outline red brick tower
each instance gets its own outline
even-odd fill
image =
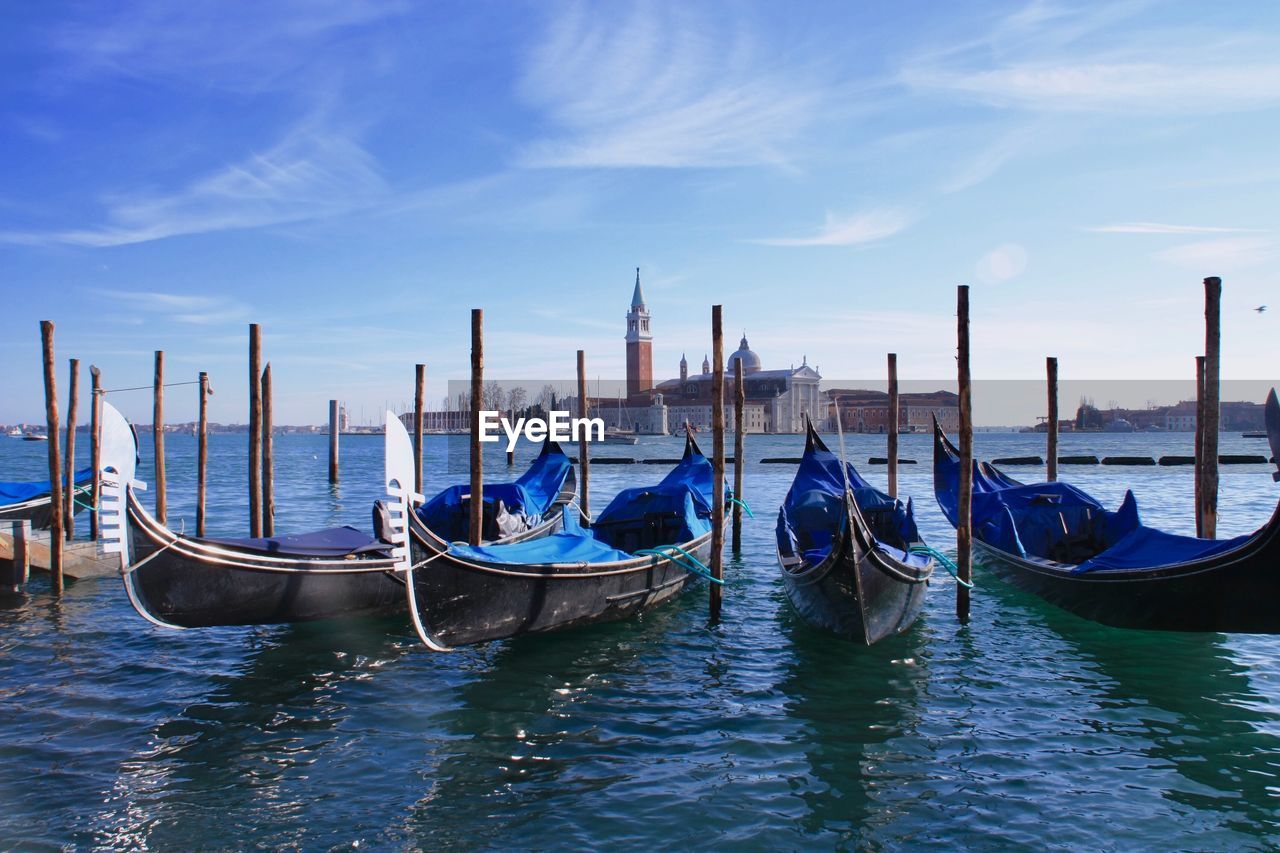
[[[650,314],[645,304],[640,282],[638,267],[630,310],[627,316],[626,350],[627,392],[629,399],[643,398],[653,386],[652,359],[652,338],[650,326]]]

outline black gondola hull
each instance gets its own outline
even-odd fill
[[[1097,573],[1076,575],[1046,570],[975,540],[975,557],[979,565],[1005,581],[1078,616],[1114,627],[1151,630],[1275,634],[1280,632],[1280,553],[1273,542],[1229,561],[1207,561],[1199,567],[1186,566],[1140,573]]]
[[[350,571],[303,557],[271,563],[249,552],[235,553],[229,561],[207,553],[199,540],[189,540],[169,534],[135,504],[130,497],[130,528],[134,566],[125,579],[131,598],[144,616],[166,625],[183,628],[304,622],[336,618],[391,615],[404,611],[404,583],[392,570],[392,561],[381,558],[353,558]],[[256,561],[265,564],[260,568],[247,567]]]
[[[845,546],[835,549],[822,563],[803,571],[782,570],[784,588],[797,613],[807,622],[816,627],[869,645],[910,628],[922,609],[927,591],[927,580],[922,577],[914,582],[904,582],[893,574],[916,575],[918,570],[863,551],[846,540]]]
[[[691,574],[668,559],[638,559],[626,564],[603,564],[597,572],[588,567],[564,569],[536,566],[476,564],[454,559],[446,554],[413,571],[415,602],[423,628],[442,646],[457,646],[486,642],[525,634],[555,631],[627,618],[677,596],[687,584]],[[415,565],[439,553],[435,546],[417,535],[413,536],[413,558]],[[705,563],[710,556],[711,543],[709,534],[683,547]]]

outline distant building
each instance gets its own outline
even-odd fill
[[[828,391],[830,428],[834,429],[837,407],[841,420],[841,427],[845,432],[868,433],[883,433],[888,431],[890,406],[887,392],[865,389],[832,389]],[[899,432],[930,432],[935,416],[944,430],[953,432],[959,429],[958,395],[944,390],[925,393],[904,393],[899,395]]]

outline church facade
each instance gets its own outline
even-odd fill
[[[712,375],[709,359],[704,355],[700,373],[690,374],[686,357],[681,358],[678,377],[654,383],[651,316],[645,301],[638,268],[631,303],[626,319],[626,406],[611,406],[600,400],[592,409],[605,419],[606,428],[661,433],[678,431],[686,423],[704,431],[711,425]],[[744,431],[756,433],[803,433],[806,415],[825,427],[828,408],[819,387],[821,377],[816,367],[807,364],[807,358],[785,369],[764,369],[761,358],[751,349],[744,333],[737,350],[726,361],[724,392],[727,424],[732,427],[735,374],[735,363],[741,360],[744,374]]]

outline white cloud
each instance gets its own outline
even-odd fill
[[[1245,237],[1201,241],[1174,247],[1156,253],[1155,257],[1162,261],[1208,275],[1256,266],[1274,260],[1279,253],[1276,241],[1270,238]]]
[[[156,291],[131,291],[93,287],[89,292],[110,304],[112,308],[125,311],[128,315],[136,317],[142,314],[163,316],[167,321],[191,325],[214,325],[245,320],[249,313],[248,307],[239,301],[218,297],[171,293]]]
[[[114,196],[106,199],[106,223],[86,228],[53,232],[0,232],[0,242],[32,244],[64,244],[91,247],[118,246],[190,234],[300,222],[350,212],[386,197],[389,192],[372,158],[351,136],[325,128],[319,121],[304,121],[270,149],[196,179],[175,191]]]
[[[545,40],[533,51],[517,91],[527,103],[544,112],[553,130],[521,151],[520,163],[533,167],[715,167],[786,163],[780,147],[795,136],[816,112],[820,101],[816,88],[776,68],[753,38],[742,30],[730,32],[724,21],[696,18],[697,6],[638,6],[632,7],[577,6],[554,22]],[[631,8],[630,17],[622,23],[608,19],[605,10]]]
[[[1199,226],[1181,225],[1147,222],[1132,222],[1086,227],[1082,229],[1086,231],[1101,233],[1156,234],[1228,233],[1239,233],[1254,232],[1258,229],[1211,226]]]
[[[848,246],[876,242],[892,236],[904,230],[911,223],[911,216],[904,211],[895,209],[873,209],[850,216],[843,217],[827,212],[825,224],[816,235],[806,237],[764,238],[748,241],[763,245],[794,247],[813,246]]]
[[[1018,276],[1026,269],[1028,258],[1026,250],[1018,244],[1003,244],[990,251],[978,261],[975,271],[978,281],[984,284],[1000,284]]]

